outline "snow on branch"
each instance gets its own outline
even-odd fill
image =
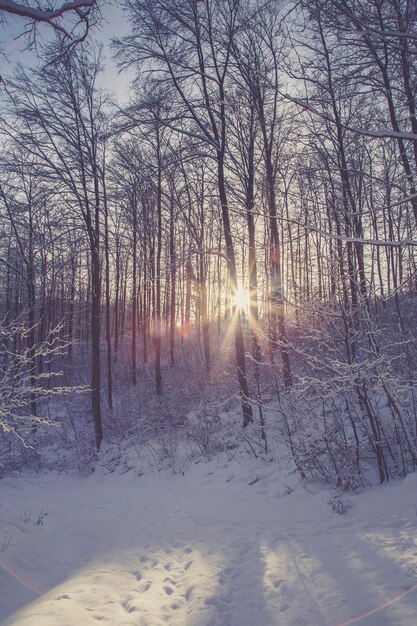
[[[11,0],[0,0],[0,20],[7,14],[23,18],[27,22],[23,34],[28,37],[27,48],[36,47],[36,33],[38,24],[47,24],[60,35],[60,41],[54,54],[57,60],[75,45],[85,40],[92,25],[97,19],[99,5],[98,0],[78,0],[62,2],[56,8],[56,4],[36,3],[36,6],[25,4]],[[73,20],[68,20],[66,25],[62,18],[67,15],[72,16]]]
[[[97,0],[83,0],[67,2],[63,3],[58,9],[43,9],[8,0],[0,1],[0,10],[21,17],[27,18],[39,22],[49,22],[69,12],[76,12],[81,18],[85,18],[89,13],[93,7],[97,4]]]
[[[58,364],[69,346],[69,342],[61,338],[64,322],[49,331],[43,339],[32,345],[30,339],[37,326],[28,326],[23,315],[9,323],[6,318],[0,319],[0,350],[2,357],[0,365],[0,435],[9,433],[18,438],[26,448],[25,436],[34,428],[41,425],[56,426],[57,422],[41,415],[32,414],[32,402],[46,401],[56,396],[61,396],[76,393],[84,393],[88,389],[84,386],[74,386],[58,385],[56,380],[63,376],[62,371],[56,369],[51,363]],[[41,358],[47,366],[44,372],[38,372],[34,365]]]
[[[367,245],[391,247],[417,246],[417,240],[410,239],[408,238],[400,240],[383,240],[369,239],[357,237],[352,237],[334,234],[311,224],[299,224],[306,229],[317,233],[328,239],[337,240],[347,243],[359,243],[363,245]]]
[[[220,250],[212,248],[213,249],[193,248],[190,252],[191,254],[204,255],[212,255],[220,257],[228,263],[230,262],[230,260],[226,254]]]
[[[359,134],[370,137],[382,139],[399,139],[413,141],[417,141],[417,133],[388,130],[373,130],[356,127],[343,123],[340,125],[347,130],[357,134]],[[316,107],[312,106],[307,100],[298,98],[285,93],[281,92],[282,96],[286,99],[308,111],[314,115],[332,124],[336,123],[331,115],[323,111],[319,111]]]

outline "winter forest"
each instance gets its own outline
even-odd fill
[[[344,626],[413,626],[417,616],[417,382],[417,5],[415,0],[88,0],[77,2],[0,2],[0,366],[0,583],[8,591],[0,615],[7,625],[53,626],[93,624],[159,626]],[[85,575],[83,599],[67,610],[54,600],[57,595],[69,604],[76,592],[59,595],[54,586],[75,583],[82,554],[110,545],[125,574],[136,550],[135,591],[122,601],[127,589],[119,576],[110,578],[120,611],[105,605],[101,569]],[[113,537],[116,523],[136,547],[135,523],[142,524],[149,543],[124,554]],[[255,527],[269,536],[260,549],[250,537]],[[101,505],[108,509],[106,525],[94,530]],[[128,85],[121,94],[110,61]],[[221,565],[215,547],[221,544],[230,566]],[[183,549],[172,568],[162,558]],[[112,32],[112,18],[123,25],[123,34]],[[48,571],[52,544],[58,564]],[[192,520],[201,525],[194,545]],[[76,552],[77,569],[65,566]],[[362,555],[361,565],[353,565],[353,553]]]

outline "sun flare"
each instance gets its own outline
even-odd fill
[[[242,288],[238,288],[232,296],[232,305],[237,308],[241,310],[248,310],[250,303],[250,295],[248,290]]]

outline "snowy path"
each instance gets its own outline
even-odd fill
[[[133,474],[82,478],[49,476],[0,481],[0,543],[12,534],[10,546],[0,554],[0,619],[5,626],[77,626],[102,624],[116,626],[336,626],[353,623],[363,626],[416,626],[417,620],[417,549],[417,474],[403,481],[350,497],[354,505],[345,515],[338,515],[326,504],[333,493],[323,488],[311,493],[298,485],[290,494],[275,465],[257,465],[249,459],[248,464],[211,462],[190,467],[185,476],[161,473],[135,478]],[[36,525],[40,512],[47,512],[42,525]],[[356,622],[351,619],[380,608]]]

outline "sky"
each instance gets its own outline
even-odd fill
[[[113,0],[103,6],[103,21],[100,27],[95,27],[92,36],[100,40],[104,44],[105,64],[105,70],[101,79],[102,87],[116,96],[119,103],[125,103],[128,98],[129,81],[133,79],[133,74],[125,71],[119,74],[110,45],[112,37],[120,37],[127,33],[129,28],[126,14],[123,10],[120,2]],[[25,44],[27,40],[23,34],[26,23],[22,18],[7,16],[5,23],[0,25],[0,49],[3,53],[0,57],[0,76],[6,76],[12,72],[14,66],[17,61],[29,66],[35,62],[37,54],[33,51],[25,51]],[[38,41],[45,41],[51,32],[50,26],[40,24],[38,28]]]

